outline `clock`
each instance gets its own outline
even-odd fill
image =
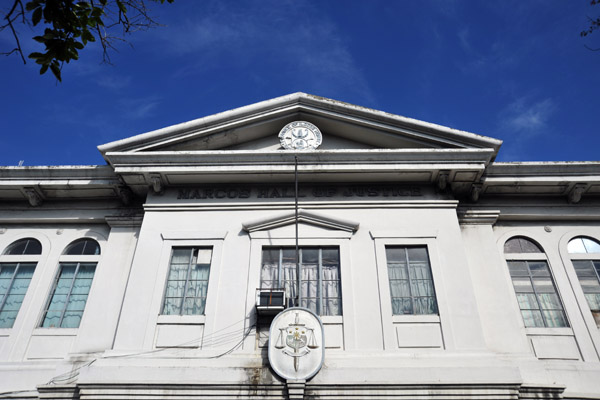
[[[322,135],[319,129],[311,123],[304,121],[294,121],[284,126],[281,130],[278,136],[280,140],[281,145],[284,149],[297,150],[310,150],[318,148],[322,142]]]

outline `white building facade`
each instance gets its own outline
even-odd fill
[[[99,146],[107,166],[0,167],[0,398],[147,399],[347,399],[463,399],[600,399],[600,162],[504,163],[493,162],[502,142],[498,140],[302,93],[297,93]],[[325,348],[321,369],[307,380],[282,378],[269,364],[269,329],[275,313],[257,309],[257,297],[276,295],[281,288],[288,307],[300,306],[319,316],[323,331],[314,348]],[[322,142],[315,149],[297,149],[277,136],[284,126],[295,121],[305,121],[320,129]]]

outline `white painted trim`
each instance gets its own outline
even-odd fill
[[[303,209],[298,209],[298,218],[299,222],[326,228],[339,230],[349,232],[355,232],[359,227],[359,223],[352,221],[307,211]],[[273,217],[263,218],[252,221],[242,223],[243,229],[251,233],[258,231],[264,231],[279,227],[290,225],[295,223],[295,212],[290,212],[278,215]]]
[[[226,231],[165,231],[160,233],[163,240],[224,240],[229,232]]]

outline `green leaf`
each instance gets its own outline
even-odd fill
[[[48,69],[48,65],[46,63],[44,66],[43,64],[41,68],[40,69],[40,75],[44,74]]]
[[[45,55],[41,53],[37,52],[32,52],[34,53],[29,54],[28,58],[35,59],[37,59],[45,57]]]
[[[43,37],[41,36],[36,36],[32,38],[34,39],[34,40],[40,43],[45,43],[46,41],[47,40]]]
[[[76,49],[80,50],[84,48],[85,46],[80,42],[75,41],[73,45]]]
[[[123,3],[121,1],[117,0],[116,2],[120,11],[124,14],[126,14],[127,10],[127,9]]]
[[[35,9],[40,6],[40,2],[39,0],[35,0],[27,3],[25,7],[26,9],[26,11],[31,11]]]
[[[39,7],[35,9],[32,15],[32,22],[34,26],[38,24],[40,21],[42,17],[42,11],[43,13],[42,7]]]
[[[62,82],[61,76],[61,72],[58,63],[52,62],[54,63],[50,64],[50,68],[52,72],[56,78],[59,82]]]

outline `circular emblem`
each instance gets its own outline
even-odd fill
[[[319,317],[311,311],[304,308],[294,307],[281,312],[274,319],[271,325],[268,348],[268,357],[272,368],[281,378],[295,380],[306,380],[314,376],[321,368],[324,358],[324,335],[323,326]]]
[[[284,126],[278,135],[282,146],[285,149],[302,150],[310,150],[318,148],[322,142],[322,135],[319,129],[311,123],[304,121],[294,121]]]

